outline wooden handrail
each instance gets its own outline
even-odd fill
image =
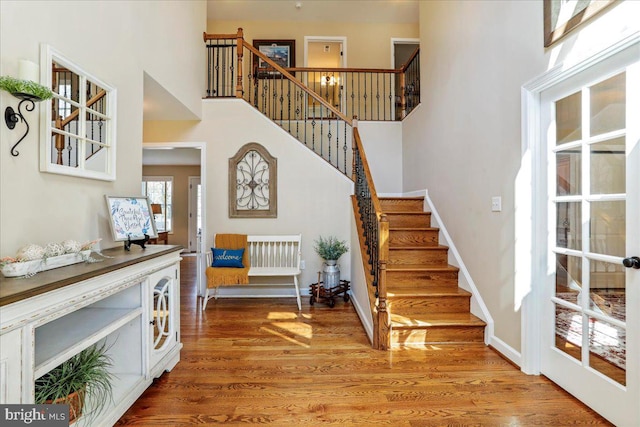
[[[388,69],[366,68],[340,68],[332,67],[334,68],[314,67],[289,67],[285,70],[292,72],[334,72],[338,73],[345,72],[359,72],[380,73],[397,74],[403,71],[400,69]]]
[[[245,48],[249,49],[253,54],[259,57],[270,66],[270,67],[279,72],[295,85],[330,111],[338,118],[339,118],[351,126],[352,124],[352,120],[348,118],[341,112],[317,94],[309,89],[292,75],[284,68],[280,66],[257,49],[243,40]]]
[[[203,39],[205,42],[209,40],[233,39],[235,39],[238,37],[238,33],[232,34],[208,34],[205,32],[203,32]]]
[[[60,122],[61,126],[57,128],[62,130],[66,125],[78,117],[80,111],[81,110],[77,109]],[[86,107],[90,107],[106,95],[106,90],[103,89],[87,101]]]

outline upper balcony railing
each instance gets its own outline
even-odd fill
[[[346,117],[356,117],[360,120],[381,121],[401,120],[420,103],[420,89],[419,48],[417,48],[405,64],[397,69],[335,68],[303,68],[297,67],[283,68],[289,73]],[[243,57],[242,45],[245,44],[240,28],[237,34],[206,35],[208,58],[207,97],[246,97],[246,91],[256,91],[257,80],[278,78],[279,72],[264,60],[252,58],[239,79],[236,56]],[[315,107],[312,99],[308,101],[309,107]],[[266,96],[259,92],[256,96]]]

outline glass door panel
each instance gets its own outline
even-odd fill
[[[627,75],[623,72],[592,85],[587,85],[574,92],[555,101],[552,109],[555,114],[555,144],[550,144],[555,165],[555,196],[553,201],[555,218],[555,293],[552,298],[555,308],[555,348],[585,366],[595,370],[621,385],[626,385],[625,362],[626,353],[625,294],[625,273],[621,263],[612,260],[626,256],[626,211],[625,100],[624,83]],[[590,271],[584,276],[581,271]]]

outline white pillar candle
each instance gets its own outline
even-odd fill
[[[22,80],[29,80],[38,83],[39,81],[39,68],[37,64],[28,60],[20,59],[18,62],[18,78]]]

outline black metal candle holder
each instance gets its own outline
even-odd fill
[[[21,100],[18,106],[17,112],[9,105],[5,110],[5,123],[10,130],[14,129],[17,123],[21,121],[25,124],[26,130],[22,137],[15,143],[11,149],[11,155],[17,157],[19,153],[16,148],[25,138],[29,134],[30,127],[22,111],[23,103],[24,105],[25,112],[32,112],[35,108],[35,102],[40,102],[42,99],[34,95],[16,92],[18,93],[12,93],[13,96]]]

